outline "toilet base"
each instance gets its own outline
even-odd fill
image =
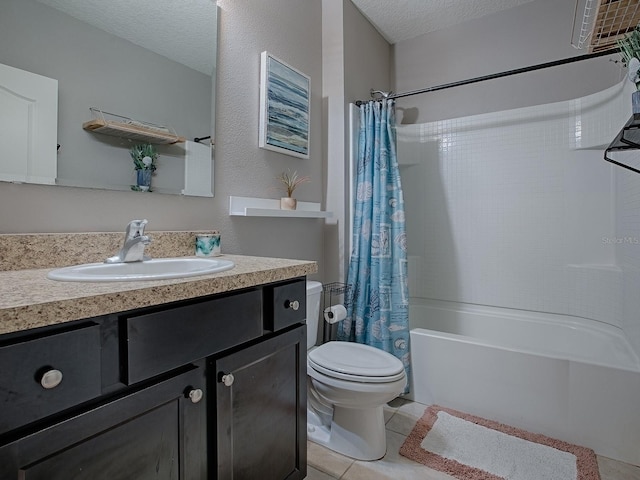
[[[308,439],[339,453],[358,460],[372,461],[382,458],[386,452],[386,435],[383,410],[382,406],[367,408],[348,408],[333,405],[333,416],[330,425],[323,424],[319,417],[311,410],[308,415]]]

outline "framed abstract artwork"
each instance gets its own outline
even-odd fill
[[[261,55],[260,115],[259,124],[259,147],[300,158],[309,159],[310,91],[310,77],[294,68],[265,51]]]

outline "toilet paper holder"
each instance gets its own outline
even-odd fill
[[[341,304],[335,304],[325,308],[324,311],[324,320],[330,324],[333,324],[341,321],[345,319],[347,315],[346,308]]]
[[[345,318],[336,319],[343,315],[337,315],[335,309],[331,312],[331,307],[341,306],[341,310],[345,308],[344,305],[348,304],[351,298],[351,286],[347,284],[339,282],[333,282],[323,285],[322,311],[321,314],[323,318],[322,341],[325,342],[335,339],[335,323]],[[330,311],[334,317],[327,318]],[[344,309],[344,315],[346,318],[346,309]]]

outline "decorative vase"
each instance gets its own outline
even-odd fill
[[[283,210],[296,210],[297,205],[297,201],[295,198],[289,197],[282,197],[280,200],[280,208]]]
[[[640,91],[638,90],[637,90],[632,93],[632,111],[634,115],[636,114],[640,114]]]
[[[151,182],[152,170],[148,169],[140,169],[136,171],[137,173],[137,185],[140,190],[145,192],[150,190]]]

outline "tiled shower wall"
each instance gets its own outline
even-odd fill
[[[603,160],[603,151],[629,117],[631,84],[627,82],[591,96],[569,101],[422,124],[398,126],[398,155],[401,168],[407,218],[411,296],[579,316],[601,321],[625,328],[631,336],[640,323],[640,267],[640,175],[624,171]],[[620,236],[638,238],[638,244],[621,243]],[[640,352],[640,332],[636,333],[636,349]],[[638,288],[630,288],[631,280]]]
[[[623,265],[623,293],[622,326],[635,349],[637,354],[640,355],[640,175],[620,169],[616,173],[616,235],[618,258],[619,264]],[[640,163],[640,154],[633,159]]]

